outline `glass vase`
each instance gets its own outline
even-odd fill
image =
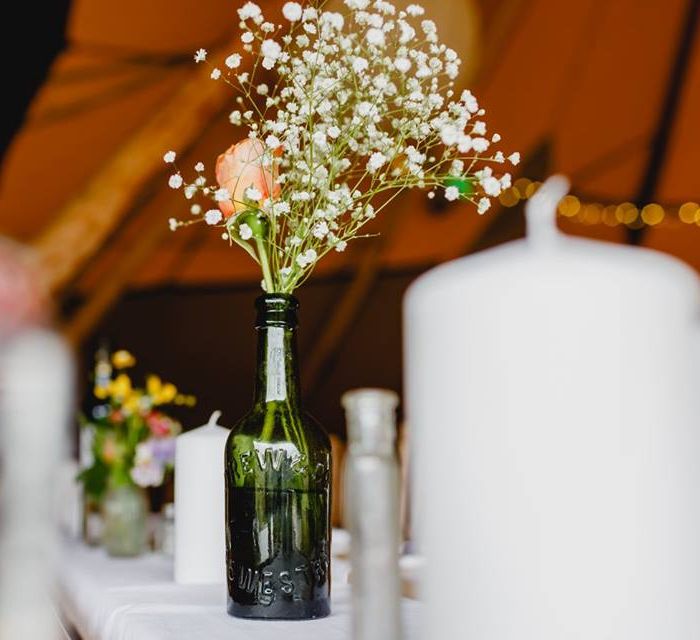
[[[102,543],[109,555],[120,557],[132,557],[140,555],[146,547],[147,535],[147,527],[149,507],[145,490],[129,482],[113,483],[106,493],[102,502],[103,516],[103,524]]]
[[[330,611],[330,441],[322,428],[301,409],[296,337],[298,301],[290,295],[262,295],[256,302],[258,340],[256,381],[253,407],[232,429],[226,444],[226,520],[228,612],[235,617],[273,619],[309,619],[327,616]]]

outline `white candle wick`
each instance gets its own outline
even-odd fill
[[[554,175],[546,180],[526,205],[527,238],[529,242],[538,244],[548,244],[554,241],[559,234],[556,222],[557,208],[559,201],[568,193],[570,184],[566,177],[559,175]]]
[[[211,415],[207,423],[207,426],[211,427],[212,426],[221,426],[219,425],[218,425],[218,421],[222,414],[223,413],[219,410],[215,410]]]

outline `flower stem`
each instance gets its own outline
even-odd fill
[[[264,240],[256,237],[256,243],[258,250],[265,286],[267,293],[274,293],[274,283],[270,269],[269,260]]]

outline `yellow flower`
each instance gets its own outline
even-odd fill
[[[195,396],[190,395],[178,394],[174,401],[176,405],[182,405],[191,407],[196,404],[196,400]]]
[[[134,356],[128,351],[124,350],[120,350],[115,352],[112,356],[112,362],[115,368],[119,369],[123,369],[133,367],[136,363]]]
[[[125,374],[120,374],[109,384],[109,394],[116,399],[125,399],[132,391],[131,379]]]
[[[125,399],[122,406],[123,409],[126,413],[133,414],[138,412],[140,408],[141,394],[137,391],[132,391]]]
[[[107,386],[96,385],[93,391],[96,398],[103,400],[107,398],[109,394],[109,390]]]
[[[171,383],[163,383],[159,377],[155,375],[148,375],[146,382],[146,386],[148,394],[152,399],[154,405],[166,404],[172,402],[177,397],[177,388]]]
[[[177,389],[175,385],[171,383],[167,383],[163,385],[163,386],[159,395],[157,404],[165,404],[169,403],[173,401],[177,394]]]
[[[146,388],[148,395],[153,396],[157,395],[162,385],[161,381],[159,377],[155,375],[148,375],[146,379]]]

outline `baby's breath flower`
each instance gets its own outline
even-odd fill
[[[508,159],[514,166],[520,163],[520,153],[518,152],[514,152],[508,156]]]
[[[361,57],[356,57],[352,63],[353,69],[358,74],[363,72],[369,67],[367,60]]]
[[[204,171],[205,167],[203,163],[204,162],[199,161],[201,162],[196,163],[194,167],[194,170],[199,173],[200,172]]]
[[[205,222],[209,225],[215,225],[219,223],[223,218],[221,211],[218,209],[209,209],[204,215]]]
[[[225,188],[220,188],[215,191],[214,196],[215,201],[219,202],[223,202],[227,201],[231,199],[231,193]]]
[[[296,262],[299,266],[303,268],[308,266],[312,264],[316,261],[318,256],[317,252],[313,249],[309,249],[303,253],[297,256]]]
[[[472,138],[472,148],[479,153],[486,151],[490,145],[489,141],[484,138]]]
[[[241,58],[240,54],[230,54],[225,60],[225,64],[228,68],[233,69],[238,68],[241,62]]]
[[[269,58],[276,60],[280,56],[281,52],[281,46],[275,41],[271,39],[267,39],[262,42],[261,47],[261,53],[264,57]]]
[[[182,186],[183,182],[183,177],[178,173],[176,173],[171,175],[168,181],[169,187],[173,189],[178,189]]]
[[[244,21],[248,19],[253,19],[261,16],[261,11],[260,7],[256,4],[252,2],[246,2],[238,11],[239,18]]]
[[[302,8],[300,4],[296,2],[286,2],[283,7],[282,11],[285,18],[291,22],[299,21],[302,17]]]
[[[345,0],[345,4],[351,9],[356,10],[362,10],[366,9],[369,5],[369,0]]]
[[[251,201],[258,201],[262,199],[262,193],[255,187],[250,186],[246,189],[244,193],[246,198]]]
[[[379,152],[374,152],[370,157],[367,164],[367,168],[370,173],[376,172],[380,167],[386,163],[387,158],[383,153]]]
[[[485,194],[492,196],[498,196],[501,191],[501,184],[499,180],[495,177],[489,176],[480,182]]]
[[[163,157],[164,162],[167,163],[171,163],[175,162],[176,156],[176,152],[171,150],[171,151],[166,152]]]
[[[277,149],[281,144],[280,140],[274,135],[268,135],[265,140],[265,144],[271,149]]]
[[[282,3],[283,26],[265,20],[257,3],[245,1],[239,12],[243,54],[254,58],[248,70],[242,71],[242,55],[234,52],[210,72],[215,80],[227,70],[237,70],[227,76],[237,86],[236,107],[228,116],[232,125],[246,127],[241,141],[223,154],[216,167],[218,184],[207,184],[201,163],[195,166],[196,178],[185,184],[177,169],[169,181],[174,188],[184,187],[185,198],[213,198],[221,209],[208,209],[203,219],[211,225],[227,224],[223,239],[256,240],[246,246],[263,268],[265,291],[289,293],[311,272],[318,260],[331,251],[343,252],[351,240],[363,234],[360,229],[382,211],[384,204],[375,203],[380,193],[394,194],[410,187],[427,188],[429,199],[439,192],[448,200],[468,199],[482,215],[491,205],[491,199],[511,186],[511,175],[494,172],[506,159],[516,165],[520,155],[489,148],[501,141],[498,134],[488,135],[483,110],[470,90],[455,94],[454,83],[462,64],[456,51],[439,42],[436,25],[417,3],[399,11],[391,0],[343,0],[341,12],[308,6],[300,1]],[[194,55],[198,63],[207,60],[205,49]],[[466,182],[470,188],[462,192],[453,179]],[[236,214],[255,215],[240,225]],[[189,208],[193,215],[203,214],[198,203]]]
[[[328,234],[329,230],[328,224],[324,221],[323,221],[316,224],[313,228],[312,234],[315,238],[320,239],[324,238]]]
[[[251,228],[247,223],[243,223],[239,225],[239,236],[244,240],[248,240],[253,237],[253,233]]]
[[[459,189],[455,186],[450,186],[445,189],[445,193],[444,195],[446,200],[450,201],[454,201],[458,199],[460,194]]]
[[[367,31],[366,35],[366,39],[369,44],[375,46],[379,47],[383,47],[385,43],[385,37],[384,33],[381,29],[377,28],[372,28]]]
[[[205,61],[207,56],[207,52],[206,49],[200,48],[195,52],[194,57],[195,62],[198,63]]]
[[[491,205],[491,201],[486,197],[482,197],[478,202],[477,211],[480,215],[484,213],[489,209]]]
[[[395,68],[399,71],[403,73],[407,73],[410,69],[412,64],[409,58],[401,56],[394,59],[394,64]]]

